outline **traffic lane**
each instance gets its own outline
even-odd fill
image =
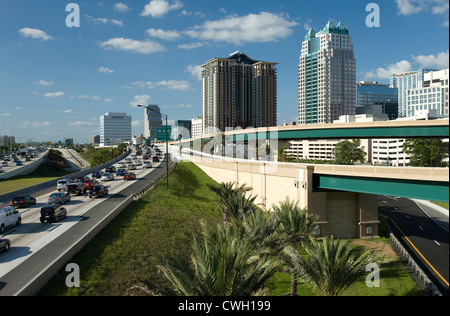
[[[448,233],[440,226],[423,212],[414,202],[406,199],[390,199],[392,200],[381,199],[379,206],[380,213],[392,219],[395,222],[390,226],[395,235],[401,240],[404,246],[410,250],[409,252],[424,271],[428,271],[428,275],[433,278],[436,285],[440,285],[440,289],[442,293],[448,293],[449,261]]]
[[[97,206],[85,213],[80,221],[60,236],[49,243],[18,266],[2,277],[0,281],[0,296],[9,296],[14,295],[51,263],[63,253],[65,252],[66,248],[72,245],[83,236],[116,207],[130,196],[136,192],[143,189],[158,178],[165,174],[165,168],[155,167],[153,172],[149,173],[139,180],[134,182],[129,186],[105,200]]]
[[[449,214],[448,210],[443,209],[440,211],[435,208],[428,205],[426,204],[430,204],[430,202],[415,200],[415,203],[427,214],[448,232],[449,232]]]

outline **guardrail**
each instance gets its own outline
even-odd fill
[[[403,246],[400,241],[396,238],[392,232],[390,234],[390,241],[396,250],[400,253],[403,258],[418,277],[423,286],[430,292],[432,296],[442,296],[442,295],[436,286],[424,271],[422,270],[409,253]]]

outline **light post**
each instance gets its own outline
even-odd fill
[[[168,130],[167,132],[168,126],[168,115],[165,115],[150,108],[150,105],[137,105],[138,107],[142,107],[146,108],[150,111],[158,115],[162,118],[166,120],[166,164],[166,186],[169,187],[169,161],[168,142]]]

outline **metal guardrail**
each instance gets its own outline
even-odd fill
[[[429,290],[432,296],[442,296],[442,295],[436,286],[429,277],[419,266],[401,243],[394,235],[391,231],[390,236],[390,242],[406,261],[410,267],[418,277],[423,286],[428,290]]]

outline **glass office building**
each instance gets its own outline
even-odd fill
[[[398,88],[393,88],[386,84],[379,84],[378,82],[362,81],[356,84],[356,101],[357,105],[356,110],[356,114],[387,114],[390,120],[394,120],[398,118]]]
[[[162,122],[162,118],[159,106],[155,105],[149,105],[145,110],[145,137],[151,141],[156,141],[157,139],[157,132],[158,128],[161,128],[163,124]]]
[[[115,146],[122,143],[132,143],[132,118],[125,113],[107,113],[100,117],[100,146],[105,147],[111,146]]]

